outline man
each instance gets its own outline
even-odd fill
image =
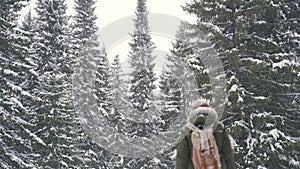
[[[198,99],[193,103],[192,110],[189,115],[187,119],[187,124],[192,124],[201,130],[210,127],[213,129],[213,135],[215,139],[215,143],[218,148],[218,157],[221,169],[235,169],[233,153],[228,135],[224,129],[223,124],[217,121],[218,117],[214,109],[210,107],[206,101],[202,99]],[[177,148],[176,165],[176,169],[191,169],[198,168],[198,166],[194,167],[195,159],[195,154],[193,157],[193,152],[195,153],[193,146],[191,135],[192,132],[189,132],[180,142]]]

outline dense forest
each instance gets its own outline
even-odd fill
[[[152,39],[146,0],[138,0],[135,13],[136,17],[133,21],[134,29],[129,33],[131,37],[128,56],[131,73],[123,75],[119,56],[109,56],[115,57],[112,63],[108,61],[108,55],[99,35],[99,28],[96,23],[96,0],[74,0],[75,14],[71,16],[67,12],[68,5],[65,0],[38,0],[34,9],[21,18],[20,11],[29,4],[29,0],[0,0],[0,164],[0,168],[135,168],[163,168],[167,169],[175,167],[176,148],[184,123],[192,102],[199,97],[207,99],[218,112],[220,120],[228,131],[234,152],[236,167],[242,169],[292,169],[300,168],[300,14],[300,0],[191,0],[182,6],[182,10],[198,19],[195,23],[181,22],[169,53],[165,57],[167,62],[159,77],[154,72],[156,56],[152,53],[156,47]]]

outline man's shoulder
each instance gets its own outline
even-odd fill
[[[214,132],[224,132],[225,130],[224,124],[221,122],[217,122],[214,126]]]

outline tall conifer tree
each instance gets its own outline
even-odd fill
[[[73,83],[75,103],[75,107],[78,115],[85,118],[85,120],[89,122],[89,124],[82,124],[86,134],[95,134],[89,132],[91,124],[95,125],[99,122],[96,119],[101,115],[108,116],[111,110],[110,92],[108,78],[109,80],[109,65],[106,52],[102,50],[99,41],[98,42],[99,37],[97,33],[98,29],[96,22],[97,17],[95,13],[96,5],[96,0],[75,0],[75,9],[76,13],[74,17],[74,21],[72,24],[72,52],[74,56],[75,69],[73,76]],[[87,163],[84,165],[88,168],[93,167],[105,167],[105,162],[107,157],[103,154],[104,150],[92,140],[90,135],[81,137],[84,143],[82,143],[80,149],[85,154],[83,159]]]
[[[140,113],[133,115],[141,118],[141,120],[149,121],[152,117],[151,112],[147,112],[154,105],[153,102],[154,98],[153,95],[153,91],[155,88],[154,81],[156,80],[154,72],[154,64],[153,62],[155,58],[152,53],[155,47],[151,39],[150,33],[150,29],[147,16],[148,12],[146,8],[146,0],[138,0],[137,3],[136,19],[134,19],[134,25],[135,29],[133,33],[131,34],[132,40],[129,44],[131,48],[129,53],[130,63],[132,69],[131,76],[131,80],[130,93],[131,91],[130,100],[135,111]]]
[[[78,160],[80,158],[75,150],[77,145],[76,140],[77,134],[76,130],[77,122],[75,119],[75,113],[71,96],[71,89],[72,57],[68,52],[68,46],[67,42],[68,36],[67,28],[68,22],[68,17],[66,13],[67,6],[64,0],[50,0],[48,1],[41,0],[37,1],[36,12],[37,13],[36,20],[35,39],[34,46],[35,52],[34,54],[39,64],[36,70],[39,74],[38,82],[34,94],[42,99],[35,103],[35,110],[37,113],[37,123],[35,127],[36,135],[40,138],[44,145],[35,144],[33,148],[38,155],[36,160],[40,166],[54,168],[70,168],[75,167],[78,163],[83,162]]]
[[[28,60],[27,55],[23,55],[27,50],[24,44],[24,37],[21,33],[21,31],[17,25],[20,10],[26,5],[26,0],[5,0],[0,2],[0,89],[0,129],[0,168],[32,168],[36,166],[34,159],[34,154],[32,151],[32,144],[38,141],[33,132],[33,128],[35,124],[34,113],[29,112],[30,106],[25,102],[34,98],[28,90],[26,82],[28,77],[32,76],[32,71],[34,64]]]
[[[285,148],[292,146],[297,138],[286,129],[293,128],[287,123],[293,124],[290,114],[298,114],[293,104],[296,97],[288,93],[295,93],[295,88],[289,86],[297,86],[297,82],[290,79],[296,79],[297,75],[297,64],[293,61],[298,54],[294,49],[289,48],[287,44],[293,44],[291,39],[296,38],[292,32],[297,32],[297,29],[293,29],[295,22],[290,22],[296,18],[292,17],[294,12],[285,9],[297,9],[294,2],[275,1],[271,0],[265,1],[261,0],[251,1],[237,1],[233,0],[225,1],[206,1],[195,1],[187,5],[185,9],[199,18],[198,23],[199,28],[210,35],[210,39],[215,45],[222,58],[225,69],[227,75],[229,100],[227,103],[225,117],[225,124],[230,127],[231,134],[236,140],[237,145],[236,150],[236,160],[240,168],[251,167],[263,167],[272,168],[280,166],[282,168],[290,168],[288,160],[295,161],[295,153],[292,151],[286,151]],[[283,119],[286,123],[283,126]]]
[[[128,98],[128,89],[126,83],[125,79],[124,81],[124,75],[121,66],[120,60],[118,55],[116,55],[114,60],[112,64],[111,65],[111,78],[110,83],[111,81],[112,95],[112,100],[114,111],[116,111],[116,113],[122,116],[124,116],[124,114],[128,109],[129,111]]]

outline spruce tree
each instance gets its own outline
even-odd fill
[[[290,19],[295,20],[282,12],[288,12],[283,8],[290,8],[282,1],[256,1],[256,4],[251,4],[256,11],[254,15],[249,15],[249,26],[247,30],[249,36],[244,36],[243,39],[245,48],[242,55],[241,64],[242,69],[246,67],[248,71],[241,71],[240,78],[247,92],[245,99],[246,104],[243,109],[247,117],[252,117],[251,120],[245,120],[249,125],[246,130],[251,133],[252,138],[247,144],[252,144],[261,147],[257,149],[251,148],[245,157],[247,162],[258,158],[261,160],[254,162],[256,166],[260,165],[269,168],[273,168],[277,166],[281,166],[281,168],[290,168],[289,160],[295,160],[295,152],[291,151],[287,151],[287,147],[293,147],[294,143],[297,138],[291,133],[289,129],[296,125],[292,117],[298,114],[293,103],[295,103],[295,95],[291,94],[296,92],[297,80],[297,66],[295,61],[297,54],[297,48],[291,49],[292,44],[290,39],[295,29],[286,25],[290,23]],[[258,156],[262,151],[264,152],[262,156]],[[241,165],[245,166],[250,165],[247,163]],[[293,13],[292,10],[287,13]],[[259,139],[259,143],[255,142]],[[254,153],[248,153],[251,151]]]
[[[86,94],[80,96],[83,103],[88,101],[88,96],[95,93],[98,106],[103,112],[101,113],[107,114],[110,110],[111,104],[109,98],[109,71],[109,65],[106,52],[103,48],[101,51],[97,33],[98,29],[96,22],[97,18],[95,14],[95,1],[93,0],[85,1],[81,0],[77,0],[75,3],[75,7],[76,15],[74,16],[73,31],[72,30],[73,38],[73,50],[76,59],[75,63],[76,71],[73,78],[80,89],[75,89],[78,91],[82,91],[81,88],[89,89]],[[94,81],[94,84],[87,84],[92,81]],[[91,78],[87,82],[87,78]]]
[[[98,106],[99,106],[105,115],[109,115],[110,117],[111,118],[115,118],[111,116],[112,107],[111,89],[111,85],[110,81],[111,77],[110,72],[110,66],[108,60],[106,51],[104,47],[103,48],[100,54],[97,59],[95,83],[96,93]]]
[[[75,0],[75,6],[74,8],[76,12],[75,16],[73,16],[74,22],[73,24],[72,22],[72,32],[74,46],[73,44],[74,49],[74,53],[77,54],[81,51],[83,47],[87,42],[92,40],[97,41],[97,34],[96,34],[99,28],[97,27],[96,22],[97,17],[95,14],[95,10],[96,6],[95,5],[96,1],[94,0],[87,0],[89,1],[81,0]],[[93,45],[98,46],[99,46],[99,42],[94,42],[95,44]]]
[[[36,87],[37,83],[38,73],[35,71],[38,65],[38,62],[34,54],[34,46],[33,48],[34,41],[35,21],[30,10],[24,17],[22,22],[21,23],[18,35],[20,43],[20,54],[22,57],[22,61],[28,65],[31,65],[28,73],[25,75],[24,73],[23,76],[26,80],[22,82],[24,89],[30,93],[33,93]],[[29,106],[32,111],[35,103],[34,100],[38,99],[37,98],[35,99],[28,99],[24,100],[24,104],[25,102],[27,106]]]
[[[231,123],[235,120],[238,120],[242,114],[241,110],[241,106],[242,98],[244,97],[243,88],[239,79],[239,68],[241,52],[242,45],[241,44],[240,37],[242,33],[242,28],[247,25],[247,18],[249,10],[246,2],[242,1],[231,0],[227,1],[212,1],[208,0],[206,1],[194,1],[194,3],[187,4],[187,5],[184,9],[190,13],[194,14],[200,19],[197,23],[197,27],[202,31],[207,34],[209,39],[211,43],[215,45],[215,48],[220,55],[221,56],[215,56],[222,60],[226,74],[227,84],[228,85],[227,90],[229,95],[228,99],[226,113],[224,118],[228,120],[225,121],[225,125]]]
[[[236,159],[238,166],[242,168],[249,167],[263,167],[272,168],[276,167],[286,168],[290,167],[287,161],[291,159],[295,160],[295,152],[291,151],[285,151],[285,148],[290,147],[296,139],[289,133],[287,129],[289,125],[282,122],[292,121],[290,116],[294,101],[296,97],[289,94],[296,90],[292,86],[296,86],[297,82],[290,79],[296,79],[297,65],[292,61],[298,53],[287,47],[290,42],[290,37],[296,37],[289,33],[289,27],[284,28],[284,25],[292,23],[289,19],[282,9],[289,8],[286,2],[280,1],[237,1],[231,0],[229,1],[195,1],[187,5],[185,9],[191,13],[197,15],[199,19],[198,25],[200,29],[209,34],[211,41],[216,44],[216,48],[221,55],[227,76],[229,100],[226,107],[225,124],[230,127],[230,131],[237,145],[236,150]],[[294,6],[294,1],[288,5]],[[297,110],[293,112],[297,114]]]
[[[171,54],[167,55],[167,61],[165,65],[165,68],[161,77],[160,86],[162,97],[163,113],[162,111],[163,119],[168,121],[167,124],[173,120],[166,117],[173,117],[173,118],[177,117],[178,113],[183,113],[189,111],[191,102],[200,96],[204,97],[204,95],[199,93],[195,79],[196,71],[192,70],[190,64],[188,60],[193,56],[195,51],[189,47],[194,46],[190,39],[191,37],[190,32],[193,32],[189,24],[187,23],[181,23],[175,36],[175,41],[172,45]]]
[[[130,73],[131,77],[130,90],[130,100],[136,113],[133,113],[133,116],[139,117],[139,121],[141,120],[145,122],[150,121],[154,118],[153,110],[149,110],[154,106],[153,99],[154,101],[153,91],[156,87],[155,88],[154,81],[156,80],[154,72],[154,65],[153,61],[155,58],[152,53],[155,47],[153,42],[151,41],[150,30],[147,17],[148,13],[146,6],[146,0],[138,0],[137,3],[136,19],[134,19],[134,25],[135,29],[133,33],[131,34],[132,40],[129,44],[130,45],[129,60],[131,66],[132,72]]]
[[[83,108],[80,113],[86,114],[90,114],[88,106],[93,107],[93,111],[96,111],[97,107],[96,98],[92,97],[94,101],[89,100],[96,91],[95,84],[95,79],[97,72],[97,65],[99,62],[99,56],[101,55],[99,47],[100,47],[98,40],[97,32],[98,28],[95,21],[97,18],[94,13],[95,9],[95,1],[92,0],[88,1],[77,0],[75,3],[75,9],[76,13],[74,17],[74,23],[72,23],[72,41],[73,53],[75,58],[75,62],[73,80],[74,89],[75,102],[76,110],[79,106]],[[88,105],[92,103],[95,105]]]
[[[111,81],[110,79],[111,85],[110,84],[112,91],[111,93],[112,97],[113,109],[115,112],[115,118],[119,118],[123,119],[125,118],[124,114],[126,114],[126,111],[129,110],[128,99],[128,89],[126,83],[123,76],[124,76],[123,72],[122,72],[120,60],[118,55],[116,55],[114,60],[112,64],[111,65]]]
[[[261,12],[253,19],[254,22],[250,24],[249,33],[251,35],[247,41],[249,45],[247,51],[255,54],[255,59],[259,59],[261,63],[256,66],[255,69],[251,69],[253,74],[260,74],[254,79],[258,82],[255,85],[247,88],[255,95],[262,96],[260,101],[257,105],[260,112],[258,117],[254,116],[254,126],[262,126],[258,129],[265,134],[259,134],[262,145],[266,150],[264,154],[266,158],[261,158],[265,167],[272,168],[278,166],[285,168],[296,167],[289,161],[297,161],[296,151],[291,150],[291,147],[297,147],[295,143],[297,139],[296,133],[291,131],[297,131],[297,125],[295,121],[299,113],[299,106],[295,106],[298,97],[294,94],[298,91],[297,87],[299,83],[298,78],[299,67],[296,60],[299,53],[299,46],[294,40],[298,39],[293,35],[298,31],[295,27],[297,24],[296,10],[299,15],[299,7],[297,7],[296,2],[290,1],[263,1],[259,1],[261,5],[256,9]],[[250,75],[249,80],[253,80],[254,75]],[[271,148],[267,152],[267,147]]]
[[[99,123],[98,118],[107,115],[110,111],[111,104],[110,101],[109,88],[104,86],[109,86],[108,79],[109,78],[108,71],[109,65],[105,51],[100,49],[100,44],[98,41],[98,34],[97,36],[98,27],[95,22],[97,18],[95,14],[96,2],[95,0],[75,0],[75,9],[76,13],[74,17],[74,21],[72,24],[72,33],[71,31],[72,39],[72,53],[75,59],[74,62],[73,86],[76,114],[86,121],[80,121],[81,124],[79,128],[84,129],[81,139],[82,142],[79,150],[84,154],[83,161],[85,161],[85,167],[89,168],[92,167],[105,167],[108,156],[102,153],[107,153],[101,146],[96,144],[97,140],[92,140],[90,139],[96,139],[91,136],[95,132],[99,132],[89,128]]]
[[[33,76],[32,70],[34,66],[34,63],[29,61],[26,55],[23,54],[28,50],[24,44],[25,38],[21,33],[23,31],[18,27],[17,22],[20,10],[26,5],[26,1],[22,0],[17,1],[15,0],[5,0],[0,2],[0,61],[0,85],[1,91],[0,98],[0,118],[1,123],[0,140],[1,144],[0,149],[1,152],[0,163],[1,168],[32,168],[36,166],[34,159],[34,154],[32,151],[32,144],[38,142],[39,140],[33,132],[33,128],[35,124],[34,113],[30,112],[30,108],[26,101],[33,100],[34,98],[27,88],[27,77]]]
[[[37,123],[34,128],[36,132],[34,133],[44,142],[43,146],[37,144],[33,147],[37,155],[36,159],[39,166],[54,168],[68,168],[77,166],[81,163],[79,155],[76,151],[76,146],[78,143],[76,139],[78,135],[76,131],[78,121],[75,118],[75,113],[71,96],[71,89],[72,57],[68,52],[68,46],[67,42],[68,36],[67,30],[68,18],[66,14],[66,9],[67,7],[64,0],[53,0],[47,1],[39,0],[35,9],[37,14],[36,18],[35,38],[34,47],[35,51],[34,56],[39,63],[36,70],[39,74],[37,85],[34,92],[41,99],[35,103],[35,110],[37,113]]]
[[[162,123],[163,123],[161,128],[164,130],[169,126],[172,121],[177,117],[179,113],[181,113],[182,102],[181,93],[181,88],[179,80],[170,72],[163,70],[160,79],[160,84],[161,96],[160,101],[161,99],[161,104],[160,108],[161,114]]]
[[[284,124],[289,125],[284,129],[284,133],[288,133],[290,137],[294,138],[299,140],[299,132],[300,134],[299,128],[300,128],[299,124],[300,94],[299,96],[300,82],[300,54],[299,56],[300,50],[300,38],[299,34],[300,30],[299,31],[300,22],[299,18],[300,12],[299,5],[298,1],[282,1],[280,6],[283,13],[285,17],[280,18],[283,19],[284,27],[289,36],[286,36],[285,32],[281,35],[286,38],[284,46],[289,49],[287,50],[291,57],[290,56],[291,65],[286,65],[285,70],[286,68],[287,72],[291,71],[292,76],[288,76],[290,74],[284,73],[289,77],[289,82],[293,85],[289,88],[289,93],[285,95],[287,95],[290,101],[290,110],[288,114],[287,112],[288,121]],[[288,157],[284,160],[285,166],[288,162],[290,166],[296,167],[300,167],[299,161],[300,151],[300,142],[297,141],[292,144],[288,145],[287,149],[288,155],[285,156]],[[279,77],[284,77],[283,75]],[[291,67],[291,69],[288,68]]]
[[[208,68],[203,64],[204,59],[202,55],[206,55],[202,52],[197,51],[202,49],[207,48],[210,44],[206,39],[204,35],[198,28],[191,24],[184,22],[182,22],[178,29],[175,40],[176,41],[172,43],[172,47],[171,51],[172,55],[168,56],[168,61],[172,64],[168,65],[169,69],[173,72],[175,77],[180,77],[184,79],[179,78],[181,82],[186,82],[184,81],[189,80],[192,84],[188,84],[185,86],[194,86],[187,89],[185,89],[192,93],[186,94],[186,96],[190,95],[194,95],[196,97],[202,97],[207,99],[211,99],[211,89],[210,80],[207,72]],[[195,80],[197,84],[193,84]],[[193,97],[189,98],[192,99]]]

